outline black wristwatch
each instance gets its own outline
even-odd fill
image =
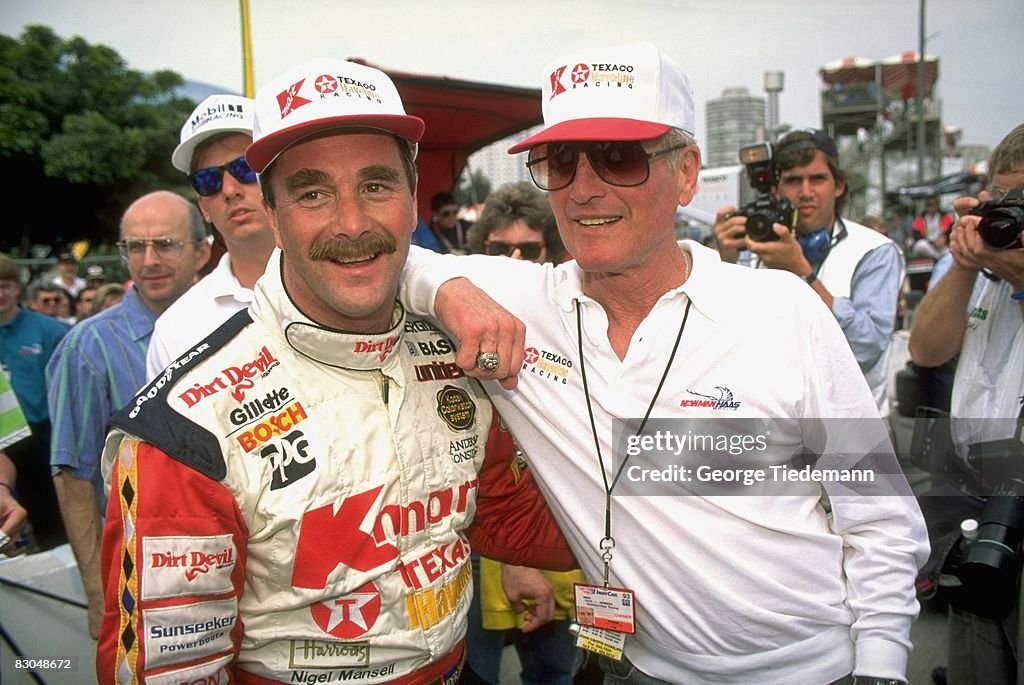
[[[811,285],[818,280],[817,271],[813,271],[808,275],[803,278],[807,284]]]
[[[882,678],[867,676],[854,676],[853,685],[907,685],[906,681],[900,679]]]

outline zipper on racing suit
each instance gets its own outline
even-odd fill
[[[380,377],[381,395],[383,403],[387,408],[389,400],[389,379],[381,370],[377,369],[375,370]]]

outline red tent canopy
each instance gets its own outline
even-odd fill
[[[437,191],[451,191],[471,152],[542,122],[540,89],[515,87],[394,71],[371,64],[354,57],[352,61],[380,69],[389,75],[398,89],[407,112],[423,119],[426,125],[424,136],[420,142],[417,162],[418,172],[418,201],[420,213],[426,220],[430,218],[430,199]]]
[[[916,95],[918,66],[920,61],[916,52],[906,51],[877,62],[858,57],[849,57],[829,63],[819,69],[819,74],[825,84],[847,88],[860,84],[867,84],[875,81],[880,67],[880,75],[884,94],[889,97],[906,100],[913,99]],[[926,54],[924,61],[925,69],[925,97],[931,97],[934,86],[938,78],[938,58]]]

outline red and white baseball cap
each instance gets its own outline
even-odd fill
[[[172,153],[172,165],[180,171],[189,173],[193,153],[199,144],[215,135],[238,133],[251,136],[253,125],[253,100],[242,96],[223,94],[215,94],[204,99],[193,111],[180,130],[180,143]]]
[[[318,57],[288,71],[258,90],[255,100],[255,120],[253,130],[253,143],[246,149],[246,159],[253,170],[261,172],[286,148],[303,138],[326,129],[346,127],[371,127],[391,133],[415,145],[421,138],[425,127],[422,119],[407,114],[395,85],[385,73],[377,69],[348,61]]]
[[[695,114],[693,90],[688,77],[681,67],[648,42],[602,48],[584,49],[559,58],[545,68],[542,90],[544,130],[508,148],[510,154],[521,152],[545,142],[605,140],[645,140],[658,137],[672,128],[678,128],[693,136],[695,132]]]

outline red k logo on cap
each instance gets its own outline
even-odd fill
[[[561,66],[550,74],[551,86],[552,91],[549,99],[553,98],[554,96],[566,91],[566,88],[561,84],[560,79],[566,68],[566,66]]]
[[[306,79],[301,79],[287,89],[276,96],[280,109],[282,119],[298,108],[311,102],[311,101],[298,95],[298,92]]]
[[[322,94],[327,94],[334,93],[338,87],[338,80],[327,74],[323,74],[317,78],[314,84],[315,89]]]
[[[590,74],[590,70],[587,64],[578,63],[571,73],[572,82],[577,84],[585,82],[588,78]]]

